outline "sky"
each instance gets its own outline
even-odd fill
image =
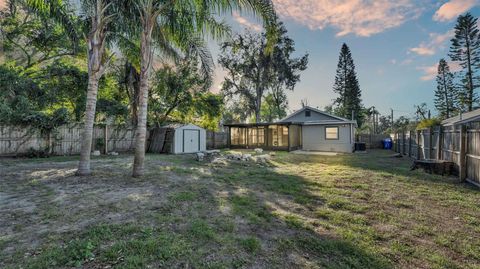
[[[295,41],[296,57],[309,52],[309,64],[307,69],[301,73],[301,79],[294,91],[288,93],[290,112],[300,108],[302,99],[308,99],[308,105],[322,109],[335,98],[332,88],[341,45],[345,43],[350,46],[362,92],[363,105],[367,107],[375,106],[381,114],[390,114],[390,109],[394,109],[394,118],[401,116],[414,117],[414,105],[426,102],[435,115],[433,103],[434,93],[436,86],[435,78],[438,62],[442,57],[449,61],[448,51],[453,33],[453,29],[458,15],[469,12],[476,17],[480,16],[480,0],[453,0],[447,1],[403,0],[273,0],[277,12],[286,26],[289,36]],[[234,12],[227,20],[235,31],[241,32],[247,29],[251,31],[262,31],[262,22],[249,15]],[[215,75],[215,83],[211,91],[218,91],[225,75],[217,63]],[[211,49],[214,56],[218,55],[218,46],[212,42]],[[459,70],[458,64],[449,62],[451,70]]]
[[[364,107],[375,106],[381,114],[390,114],[390,109],[394,109],[394,118],[401,116],[414,117],[414,105],[425,102],[435,115],[433,104],[434,92],[436,87],[435,78],[438,60],[442,58],[448,59],[448,50],[453,33],[453,29],[457,16],[469,11],[476,17],[480,17],[480,0],[449,0],[443,1],[421,0],[272,0],[280,19],[284,22],[290,36],[296,43],[297,58],[306,53],[310,54],[308,68],[301,73],[301,79],[293,92],[288,92],[290,113],[300,107],[301,100],[308,100],[308,105],[322,109],[330,104],[335,97],[332,89],[340,48],[344,42],[351,48],[362,93]],[[225,19],[237,33],[247,30],[258,32],[263,30],[261,21],[248,14],[235,12],[230,16]],[[218,92],[225,74],[217,63],[212,91]],[[212,54],[217,60],[219,51],[217,42],[209,41]],[[449,62],[452,71],[460,69],[457,63]],[[6,0],[0,0],[0,8],[4,7]]]

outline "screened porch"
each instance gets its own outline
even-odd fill
[[[301,148],[302,143],[301,140],[301,126],[293,124],[285,124],[238,124],[226,125],[229,130],[229,148],[260,148],[274,150],[293,150]]]

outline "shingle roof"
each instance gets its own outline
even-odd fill
[[[446,119],[441,122],[442,125],[447,126],[457,124],[470,122],[471,121],[480,120],[480,109],[477,109],[472,111],[460,114],[456,116]]]

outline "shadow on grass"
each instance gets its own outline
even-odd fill
[[[274,167],[245,166],[241,163],[229,163],[225,166],[213,167],[209,164],[192,162],[187,156],[176,157],[148,156],[151,163],[168,161],[174,167],[167,170],[149,171],[143,180],[122,180],[122,187],[135,187],[158,177],[165,177],[172,174],[184,180],[160,187],[169,189],[160,200],[156,193],[143,199],[145,206],[138,206],[132,201],[123,201],[121,205],[130,205],[125,208],[115,207],[115,214],[125,214],[134,209],[133,218],[117,224],[110,223],[106,217],[109,212],[99,210],[93,225],[79,231],[62,234],[48,231],[53,236],[32,252],[36,255],[26,256],[24,251],[8,258],[6,266],[32,268],[77,267],[98,267],[109,266],[121,268],[140,268],[149,266],[167,268],[240,268],[257,267],[264,268],[307,267],[313,265],[329,268],[388,268],[392,266],[386,258],[349,239],[330,231],[319,232],[312,223],[302,217],[311,216],[318,206],[326,206],[327,200],[312,191],[323,186],[305,179],[301,176],[276,172]],[[118,182],[112,174],[112,184]],[[154,184],[168,184],[162,180]]]

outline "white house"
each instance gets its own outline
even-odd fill
[[[238,124],[226,124],[229,130],[229,139],[228,143],[230,148],[253,148],[258,147],[275,150],[293,150],[300,149],[312,151],[353,152],[354,148],[356,121],[346,119],[332,115],[314,108],[307,106],[276,122],[272,123]]]

